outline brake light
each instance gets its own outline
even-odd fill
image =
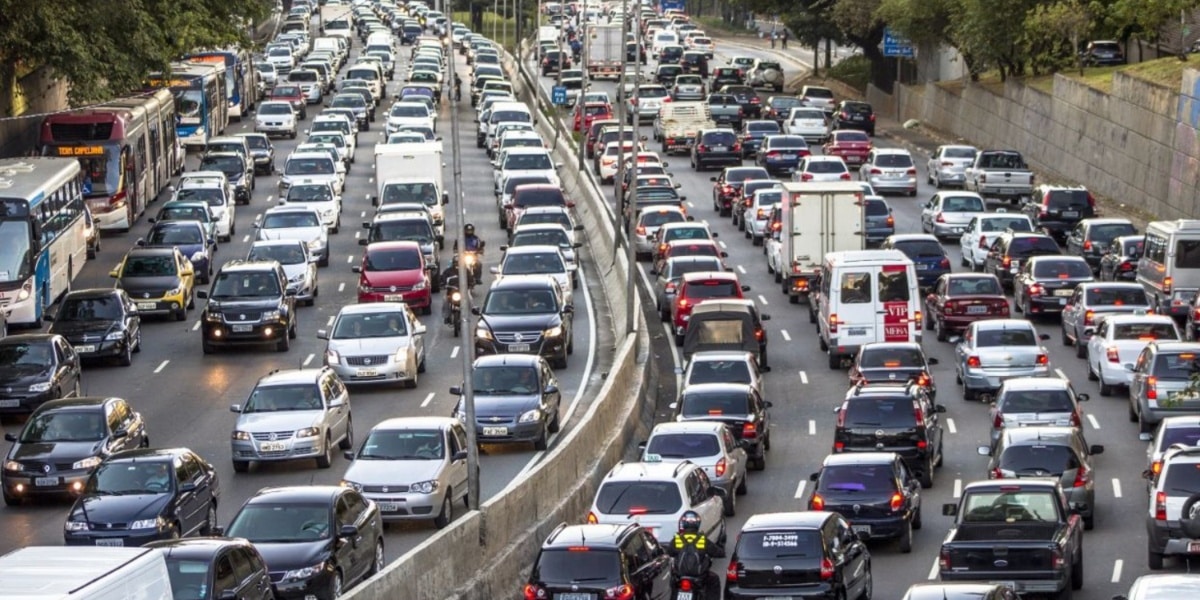
[[[1088,240],[1084,242],[1083,246],[1083,250],[1088,251],[1092,250],[1092,241]]]
[[[780,154],[780,152],[776,151],[770,151],[766,153],[766,157],[769,158],[777,158]]]
[[[699,144],[697,147],[697,151],[700,152],[707,152],[708,150],[707,146],[703,144]]]
[[[1106,351],[1107,361],[1111,363],[1119,363],[1120,358],[1119,355],[1118,348],[1114,346],[1109,346]]]
[[[893,216],[889,215],[886,220],[887,225],[890,227],[894,227],[895,223],[894,218]]]
[[[1043,353],[1037,355],[1036,364],[1041,366],[1045,366],[1049,364],[1048,359],[1048,355]]]
[[[647,513],[647,509],[644,507],[630,507],[628,511],[628,515],[642,515]]]
[[[646,227],[644,226],[638,226],[636,229],[636,234],[644,236],[646,233]]]
[[[1173,278],[1169,276],[1164,278],[1163,283],[1163,289],[1164,293],[1171,293],[1173,282]]]
[[[1066,566],[1066,562],[1060,549],[1056,548],[1052,550],[1052,565],[1054,569],[1062,569]]]
[[[985,237],[981,235],[979,239],[978,249],[986,249],[988,248],[987,241],[986,237]]]
[[[914,323],[918,331],[921,329],[923,322],[923,315],[922,311],[918,310],[914,311],[912,320]]]
[[[916,379],[916,384],[923,387],[927,387],[931,384],[931,379],[927,373],[921,373]],[[918,422],[920,422],[920,415],[918,415]]]
[[[681,309],[687,308],[689,305],[687,298],[683,298],[681,297],[678,301],[678,307]]]
[[[1037,283],[1035,283],[1028,286],[1027,291],[1030,296],[1039,296],[1043,294],[1043,289],[1041,285]]]
[[[1155,520],[1164,521],[1167,519],[1166,512],[1166,493],[1162,491],[1158,491],[1155,496]]]
[[[1147,383],[1147,390],[1146,392],[1148,400],[1157,400],[1157,392],[1156,388],[1157,378],[1153,376],[1147,378],[1146,385]]]
[[[951,569],[951,562],[949,550],[943,549],[939,554],[939,568],[944,571]]]
[[[633,588],[627,584],[607,589],[605,596],[606,600],[630,600],[634,597]]]
[[[829,317],[828,324],[828,331],[831,335],[837,333],[838,322],[837,313],[831,313]]]
[[[847,112],[844,111],[840,113],[840,118],[844,120],[845,120],[849,119],[849,116]]]
[[[741,150],[741,144],[740,142],[736,142],[732,145],[731,150],[736,152]]]
[[[587,524],[598,524],[598,518],[594,512],[589,511],[588,516],[587,514],[586,520]]]
[[[679,583],[679,587],[680,591],[688,592],[692,591],[692,583],[690,579],[686,578],[682,578]]]
[[[804,181],[812,181],[813,179],[813,175],[809,173],[806,172],[801,174],[801,180]]]
[[[750,98],[750,103],[753,104],[760,104],[761,100],[756,96]]]
[[[743,427],[742,434],[742,439],[757,439],[757,426],[753,423],[745,423]]]
[[[1078,410],[1072,412],[1071,417],[1071,425],[1077,427],[1082,427],[1082,421],[1080,413]]]
[[[881,175],[882,171],[881,170],[876,168],[872,168],[870,171],[870,174],[875,175]]]
[[[939,263],[940,267],[948,269],[950,268],[950,261],[947,257],[943,257]]]
[[[735,191],[733,186],[729,184],[725,184],[724,186],[723,184],[722,190],[724,194],[731,194]]]
[[[725,473],[727,469],[727,462],[725,458],[719,459],[714,468],[715,473],[718,477],[722,477]]]
[[[668,245],[664,243],[659,245],[659,253],[664,253],[668,250]]]
[[[1159,460],[1153,461],[1152,465],[1150,470],[1152,474],[1157,475],[1161,473],[1163,460]]]
[[[1002,261],[1002,267],[1006,269],[1010,268],[1011,267],[1012,261],[1011,257],[1007,256],[1005,256]]]
[[[935,219],[936,222],[940,223],[944,223],[946,222],[943,213],[938,213]]]
[[[734,582],[734,583],[738,581],[738,571],[740,567],[740,563],[733,561],[735,562],[730,562],[727,568],[726,577],[727,582]]]
[[[870,122],[871,121],[874,122],[876,118],[874,114],[869,115],[869,117]]]
[[[981,359],[977,356],[969,356],[967,360],[967,368],[981,368]]]
[[[1004,421],[1002,412],[997,411],[994,417],[993,424],[993,428],[1000,429],[1004,427]]]
[[[997,467],[991,470],[988,475],[990,479],[1002,479],[1003,475],[1000,469]]]
[[[546,598],[546,591],[539,586],[531,584],[528,584],[524,586],[523,592],[525,600],[540,600]]]
[[[761,220],[765,219],[767,215],[765,214],[764,209],[759,208],[756,212],[757,220]]]
[[[815,510],[817,511],[824,510],[825,506],[825,501],[823,497],[818,493],[814,493],[810,501],[810,510]]]
[[[845,181],[850,181],[851,179],[850,173],[846,172],[841,174],[839,179]]]
[[[1094,310],[1087,310],[1084,317],[1085,325],[1094,325]]]
[[[1132,263],[1126,261],[1119,266],[1119,270],[1124,271],[1129,271],[1133,270],[1134,266]]]
[[[823,558],[820,564],[820,576],[822,580],[828,580],[833,579],[835,572],[833,562],[828,558]]]
[[[669,292],[673,292],[676,288],[676,284],[673,282],[668,282],[665,287],[665,291]]]
[[[899,511],[902,507],[903,503],[903,496],[897,492],[891,496],[890,501],[890,507],[893,512]]]

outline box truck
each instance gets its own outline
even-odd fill
[[[816,297],[812,292],[817,285],[823,259],[827,253],[864,249],[864,192],[861,185],[850,182],[783,182],[785,192],[775,250],[779,253],[777,264],[783,291],[793,304],[805,300],[810,306],[810,321],[815,322],[816,308],[809,300]]]
[[[449,198],[443,175],[443,147],[439,141],[413,143],[381,144],[375,146],[375,179],[378,193],[370,199],[373,206],[400,203],[422,203],[428,207],[433,218],[433,226],[440,242],[444,235],[445,217],[443,206],[448,203]]]
[[[173,594],[165,559],[159,550],[144,548],[104,547],[25,547],[0,556],[0,598],[30,600],[173,600]]]

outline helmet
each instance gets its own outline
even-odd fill
[[[469,223],[464,226],[464,235],[470,236],[475,234],[475,228],[473,224]]]
[[[688,510],[679,518],[679,528],[680,532],[694,534],[699,532],[701,523],[701,517],[694,511]]]

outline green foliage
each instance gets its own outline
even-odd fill
[[[836,63],[827,71],[826,76],[851,86],[861,92],[865,93],[871,74],[871,61],[863,55],[854,55]]]
[[[1077,54],[1080,42],[1089,32],[1092,21],[1089,10],[1077,0],[1060,0],[1052,3],[1038,5],[1025,17],[1025,43],[1033,75],[1056,71],[1080,63]]]
[[[950,36],[952,17],[958,0],[882,0],[876,12],[878,18],[916,44],[940,44],[945,43],[953,45],[953,41]]]

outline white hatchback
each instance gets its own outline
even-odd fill
[[[268,209],[255,223],[256,241],[267,240],[298,240],[306,243],[310,253],[317,257],[319,266],[329,266],[329,251],[327,231],[321,220],[320,215],[315,209],[304,206],[285,206]]]
[[[1101,396],[1111,396],[1118,387],[1127,388],[1132,381],[1133,371],[1131,367],[1137,360],[1143,349],[1151,342],[1180,341],[1180,333],[1172,317],[1165,315],[1140,315],[1114,314],[1101,317],[1094,333],[1088,341],[1087,346],[1088,380],[1099,380]]]

